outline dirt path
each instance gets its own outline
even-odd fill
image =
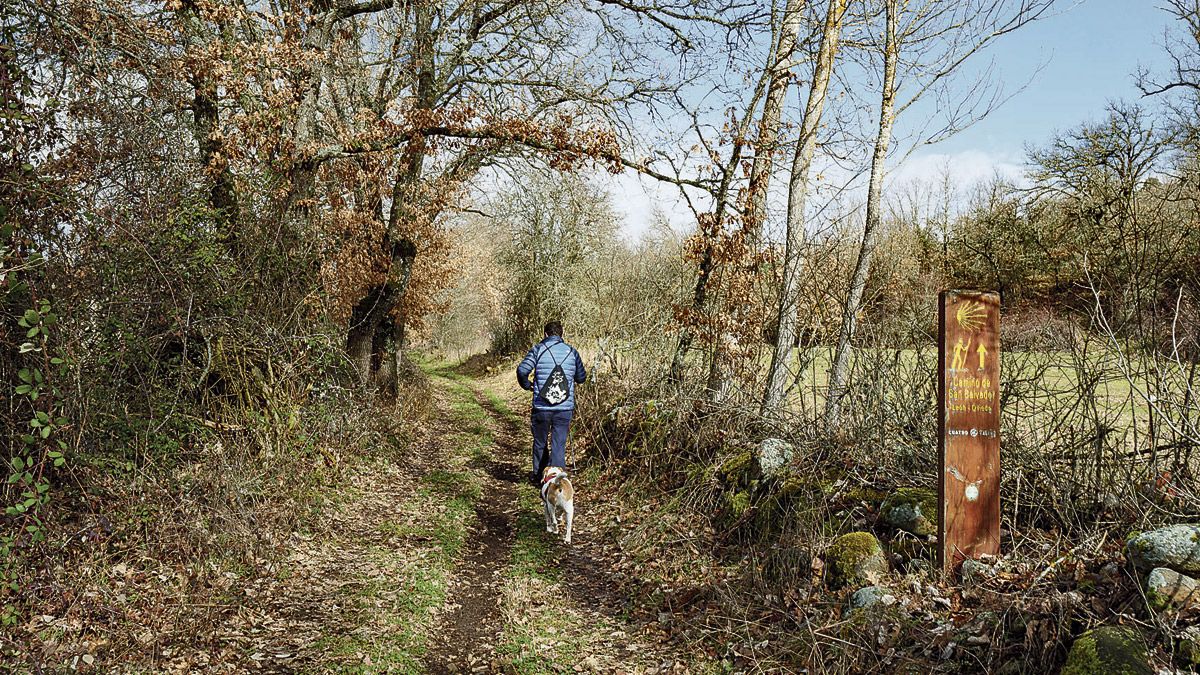
[[[495,672],[502,667],[495,653],[503,632],[500,590],[513,543],[517,488],[522,474],[514,462],[515,440],[506,434],[497,437],[492,447],[490,460],[480,457],[475,468],[486,470],[481,499],[475,505],[476,520],[466,545],[465,556],[457,567],[447,597],[446,611],[442,617],[442,622],[434,631],[437,643],[426,658],[425,663],[430,673]],[[475,392],[477,403],[482,400]]]
[[[230,648],[223,662],[240,653],[238,672],[321,673],[390,673],[471,672],[462,663],[480,664],[480,656],[492,653],[502,624],[494,579],[502,573],[511,543],[515,488],[504,463],[493,461],[491,429],[470,388],[434,375],[430,396],[433,409],[407,444],[379,448],[376,456],[352,467],[323,495],[319,516],[309,530],[293,532],[287,545],[290,552],[274,576],[244,581],[230,574],[230,587],[247,586],[238,593],[239,613],[217,629],[219,643]],[[191,672],[205,665],[205,655],[188,655],[173,672]],[[495,672],[501,668],[488,660],[480,672]],[[444,650],[447,645],[464,648],[461,652]]]
[[[594,518],[588,518],[588,505],[586,501],[589,486],[578,475],[573,478],[580,495],[580,502],[577,508],[580,516],[574,526],[573,545],[552,547],[548,560],[570,581],[565,586],[575,602],[611,619],[615,619],[626,614],[633,589],[628,588],[625,577],[615,571],[612,563],[613,551],[605,545],[606,541]],[[506,430],[506,437],[520,439],[517,443],[527,443],[527,430],[510,412],[498,409],[495,402],[484,399],[480,402],[500,427]]]
[[[320,517],[310,530],[292,533],[288,556],[274,576],[250,581],[230,576],[232,587],[242,586],[238,616],[218,630],[222,650],[240,655],[241,671],[323,673],[552,673],[575,672],[645,674],[704,671],[668,640],[660,621],[640,615],[630,597],[649,591],[617,568],[620,554],[601,523],[587,478],[577,476],[575,544],[570,546],[545,531],[538,491],[525,483],[528,429],[499,382],[465,377],[444,366],[427,366],[434,410],[411,441],[350,470],[338,489],[325,494]],[[180,664],[179,673],[205,664],[198,653]]]
[[[525,404],[500,395],[487,381],[470,383],[482,408],[487,411],[496,439],[496,465],[504,467],[516,487],[515,531],[500,600],[504,621],[499,646],[501,659],[496,662],[504,671],[523,673],[564,672],[633,673],[680,673],[697,672],[688,655],[667,640],[667,634],[658,622],[640,623],[630,621],[634,594],[644,590],[615,568],[619,553],[603,531],[589,497],[591,487],[583,476],[574,476],[578,498],[573,545],[566,546],[559,537],[545,532],[538,492],[521,481],[527,470],[528,430],[525,418],[511,410]]]

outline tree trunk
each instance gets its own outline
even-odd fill
[[[724,216],[728,208],[730,188],[740,162],[744,144],[740,139],[744,137],[747,126],[745,121],[752,118],[752,112],[762,88],[762,81],[750,105],[750,110],[737,133],[728,163],[723,167],[723,179],[714,197],[715,209],[708,224],[702,217],[699,227],[701,235],[706,237],[705,247],[702,256],[693,295],[692,312],[698,314],[705,312],[709,302],[708,295],[710,282],[713,274],[717,269],[717,263],[715,259],[715,243],[723,232]],[[686,358],[694,338],[694,331],[685,325],[675,350],[669,374],[669,381],[675,383],[681,381]],[[712,231],[705,233],[706,228]]]
[[[878,135],[875,144],[869,181],[863,236],[858,257],[852,276],[830,375],[825,414],[827,422],[835,427],[840,425],[842,399],[844,398],[853,339],[871,262],[877,243],[881,220],[881,191],[886,172],[887,155],[895,119],[894,111],[896,70],[898,57],[896,0],[886,0],[886,33],[884,49],[884,67]]]
[[[760,120],[747,192],[747,210],[744,220],[744,228],[747,244],[757,249],[766,213],[766,200],[773,166],[774,154],[777,147],[783,105],[791,80],[792,59],[796,46],[803,15],[804,0],[788,0],[784,10],[779,39],[776,43],[769,67],[770,79],[763,110]]]
[[[414,263],[419,251],[416,243],[407,237],[399,237],[399,225],[419,215],[412,205],[422,173],[425,152],[423,139],[415,136],[409,143],[407,164],[394,184],[389,212],[389,227],[384,244],[389,250],[389,270],[381,292],[372,291],[360,304],[366,303],[374,295],[379,299],[370,306],[370,318],[363,326],[372,332],[359,338],[369,347],[369,358],[361,358],[362,344],[357,346],[360,356],[356,363],[360,368],[362,382],[386,394],[394,384],[387,381],[388,375],[380,372],[380,368],[390,368],[398,357],[395,335],[404,333],[403,320],[398,311],[404,300],[411,277]]]
[[[709,243],[705,248],[700,262],[697,279],[693,292],[692,307],[693,311],[698,313],[703,312],[707,304],[708,284],[715,267],[713,246]],[[669,374],[669,381],[676,384],[682,380],[686,359],[694,339],[694,331],[689,327],[685,326],[682,331],[673,356]]]
[[[355,309],[356,316],[361,306],[364,319],[356,324],[353,315],[346,347],[364,385],[381,388],[386,395],[395,382],[387,382],[388,370],[395,371],[399,347],[395,336],[404,334],[403,318],[398,311],[404,300],[419,249],[416,242],[403,233],[402,226],[421,216],[417,203],[427,149],[425,137],[415,132],[409,139],[392,191],[384,245],[389,261],[387,276],[381,287],[370,290]],[[433,8],[422,5],[414,8],[414,54],[418,68],[415,77],[416,105],[419,109],[431,110],[436,100],[432,43]]]
[[[353,308],[348,332],[346,349],[348,357],[359,376],[361,384],[368,385],[371,379],[373,346],[374,335],[381,319],[377,307],[388,302],[383,296],[387,291],[385,284],[372,288]]]
[[[792,165],[790,178],[783,276],[777,315],[777,334],[767,382],[760,411],[765,415],[778,414],[787,389],[793,348],[797,339],[801,262],[806,241],[805,210],[809,175],[830,78],[832,73],[843,21],[848,0],[830,0],[811,87]]]
[[[784,9],[778,40],[774,44],[767,67],[768,85],[764,106],[759,123],[746,200],[747,206],[742,225],[744,241],[754,252],[758,249],[766,211],[766,201],[781,121],[782,108],[791,79],[792,60],[803,15],[804,0],[788,0]],[[730,344],[738,338],[728,333],[720,336],[714,349],[706,388],[711,401],[720,401],[728,396],[731,363],[728,354]],[[755,274],[754,270],[746,269],[742,273]]]
[[[394,337],[398,331],[402,334],[403,328],[396,325],[399,321],[394,316],[394,311],[402,300],[407,289],[417,251],[416,244],[407,238],[391,246],[390,256],[391,266],[387,279],[381,284],[371,288],[353,309],[347,336],[346,351],[364,386],[371,387],[389,386],[380,375],[380,369],[391,366],[395,360]]]
[[[319,102],[322,88],[335,72],[334,59],[330,56],[326,56],[309,82],[297,108],[295,127],[293,131],[295,148],[313,147],[317,139]],[[278,219],[287,219],[308,210],[303,205],[311,194],[315,183],[317,164],[304,157],[291,157],[285,173],[288,181],[286,195],[279,203],[276,215]],[[328,54],[336,22],[330,17],[305,32],[302,45],[308,52],[316,54]]]
[[[219,128],[218,94],[215,83],[201,76],[192,78],[194,93],[193,103],[194,123],[194,135],[198,144],[201,161],[212,181],[209,193],[209,201],[215,215],[219,241],[227,244],[233,242],[236,237],[236,224],[239,214],[233,176],[228,163],[222,156],[223,144]]]
[[[189,74],[188,80],[193,92],[192,110],[193,116],[193,136],[197,144],[200,162],[207,177],[212,181],[209,191],[209,205],[213,212],[219,242],[227,245],[233,243],[236,237],[236,225],[239,214],[234,178],[223,152],[223,139],[220,128],[219,105],[219,93],[215,79],[203,70],[203,64],[196,71]],[[186,35],[189,48],[199,51],[207,47],[211,37],[194,3],[190,1],[184,3],[178,11]]]

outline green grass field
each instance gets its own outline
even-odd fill
[[[1150,435],[1152,407],[1146,397],[1154,390],[1161,392],[1154,414],[1159,436],[1170,429],[1161,422],[1162,413],[1171,400],[1183,400],[1181,373],[1161,369],[1147,357],[1123,360],[1112,350],[1094,350],[1082,355],[1061,351],[1015,351],[1001,353],[1001,385],[1005,406],[1002,412],[1008,423],[1031,428],[1064,418],[1106,427],[1118,434]],[[937,349],[858,349],[852,354],[850,388],[860,399],[901,402],[922,396],[931,402],[936,394]],[[792,409],[805,416],[818,415],[824,410],[833,351],[830,347],[799,348],[795,355],[798,372],[789,399]]]

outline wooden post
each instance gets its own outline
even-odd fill
[[[957,291],[942,291],[939,297],[938,429],[939,435],[939,562],[943,570],[952,571],[966,558],[999,553],[1000,495],[999,316],[999,295],[993,292]]]

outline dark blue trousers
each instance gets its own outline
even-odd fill
[[[532,458],[536,481],[540,481],[544,469],[549,466],[565,467],[565,451],[569,427],[574,411],[545,411],[534,409],[531,413],[531,429],[533,437]],[[550,440],[548,449],[547,444],[548,436]]]

